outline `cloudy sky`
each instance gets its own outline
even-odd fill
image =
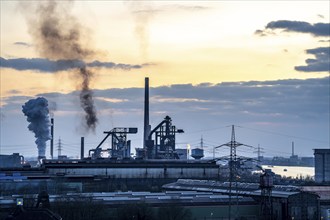
[[[55,119],[55,145],[60,138],[64,146],[62,152],[70,156],[79,156],[79,138],[84,135],[86,142],[86,151],[97,146],[104,136],[103,132],[116,127],[138,127],[140,133],[130,136],[134,147],[141,147],[143,131],[143,89],[145,76],[150,78],[151,126],[155,127],[166,115],[170,116],[177,128],[181,128],[186,132],[177,136],[178,147],[184,148],[189,144],[193,147],[198,145],[203,135],[206,153],[211,155],[213,147],[230,141],[231,125],[235,125],[237,141],[257,147],[262,147],[265,156],[290,156],[292,140],[295,144],[295,153],[301,156],[313,156],[313,148],[329,148],[329,88],[330,24],[329,1],[32,1],[11,1],[1,0],[1,56],[0,60],[1,106],[0,154],[19,152],[25,156],[37,155],[34,134],[27,129],[28,123],[22,111],[22,105],[30,99],[43,96],[48,99],[50,112]],[[85,111],[81,106],[81,90],[92,94],[92,106],[96,113],[97,121],[92,129],[86,128]],[[242,147],[238,151],[239,155],[254,156],[253,150]],[[218,156],[228,155],[230,150],[224,148],[217,151]],[[104,148],[110,147],[106,142]]]

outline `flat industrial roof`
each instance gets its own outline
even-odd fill
[[[233,182],[230,190],[229,183],[225,182],[222,182],[203,180],[179,179],[177,182],[166,184],[162,187],[165,189],[180,190],[193,190],[197,191],[218,193],[225,194],[229,194],[229,193],[241,196],[261,196],[261,191],[259,187],[259,184],[255,183],[237,183]],[[287,185],[275,185],[272,190],[272,197],[283,198],[287,198],[292,195],[297,194],[302,192],[299,187]],[[305,191],[308,192],[310,191]]]
[[[165,205],[171,203],[179,203],[188,206],[193,206],[200,205],[198,206],[209,205],[227,205],[229,201],[229,195],[221,195],[210,192],[184,191],[170,191],[154,193],[150,192],[134,192],[130,191],[128,192],[112,192],[90,193],[69,193],[62,195],[49,195],[50,203],[55,202],[58,198],[62,201],[66,199],[81,198],[92,198],[96,202],[100,202],[107,205],[120,205],[141,202],[153,205]],[[30,194],[28,195],[19,195],[5,196],[1,197],[0,202],[0,208],[10,205],[16,204],[16,198],[36,199],[38,194]],[[238,202],[241,204],[252,205],[256,202],[251,198],[238,196]]]

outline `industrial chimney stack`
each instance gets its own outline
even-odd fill
[[[292,142],[292,157],[294,157],[294,142]]]
[[[54,140],[54,118],[51,118],[51,133],[50,152],[51,159],[53,159],[53,154]]]
[[[147,148],[146,143],[148,139],[149,134],[151,129],[149,123],[149,79],[147,76],[145,79],[145,92],[144,109],[144,130],[143,145],[144,151],[147,152]]]
[[[81,154],[80,158],[81,160],[84,159],[84,137],[81,137]]]

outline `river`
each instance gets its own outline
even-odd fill
[[[287,177],[292,177],[294,178],[302,176],[303,177],[309,176],[314,177],[314,167],[309,167],[291,166],[278,166],[266,165],[262,165],[262,168],[265,169],[271,169],[274,173],[282,176],[282,177],[286,176]]]

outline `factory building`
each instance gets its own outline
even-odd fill
[[[300,220],[320,219],[321,208],[320,205],[320,196],[317,194],[310,191],[304,191],[295,186],[291,186],[275,185],[270,195],[271,213],[271,220],[301,219]],[[163,188],[166,190],[177,190],[181,191],[185,190],[190,191],[192,190],[200,192],[211,192],[231,196],[232,210],[236,209],[237,198],[241,196],[251,198],[256,202],[261,205],[260,210],[265,196],[262,193],[259,184],[255,183],[242,183],[238,182],[231,184],[228,182],[223,183],[223,182],[204,180],[180,179],[177,182],[164,185]],[[265,216],[261,213],[263,219],[270,219]]]
[[[201,220],[210,219],[226,219],[228,216],[228,205],[229,197],[226,195],[221,195],[208,192],[184,191],[170,191],[154,193],[150,192],[129,192],[91,193],[73,193],[57,195],[48,195],[51,209],[58,200],[67,201],[73,201],[79,197],[83,202],[85,197],[93,204],[101,204],[103,210],[106,210],[106,219],[136,219],[135,210],[141,208],[138,213],[141,215],[149,213],[154,217],[148,219],[159,219],[159,212],[166,210],[166,217],[162,216],[162,219],[178,219],[183,210],[190,215],[191,219]],[[241,219],[253,219],[257,220],[260,212],[258,203],[251,198],[239,196],[238,199],[239,210],[237,214]],[[24,204],[31,204],[31,200],[35,200],[36,195],[29,194],[22,197],[12,196],[5,196],[0,202],[0,208],[7,212],[11,210],[18,198],[23,198]],[[125,216],[121,216],[124,214],[117,211],[126,211]],[[128,212],[130,216],[127,216]],[[142,217],[137,219],[143,219]]]
[[[326,185],[328,186],[302,186],[301,189],[302,191],[317,194],[320,198],[320,211],[321,219],[326,220],[330,220],[330,185]]]
[[[315,167],[315,182],[320,183],[330,182],[330,149],[314,149]]]
[[[219,167],[214,161],[178,160],[131,160],[113,161],[106,159],[102,160],[100,159],[80,160],[44,160],[42,165],[38,168],[20,169],[0,169],[0,194],[14,193],[28,188],[30,192],[37,193],[38,185],[42,186],[51,193],[64,192],[93,192],[125,190],[129,189],[139,191],[151,190],[152,191],[158,191],[164,184],[173,182],[180,178],[199,179],[208,179],[215,180],[219,178]]]
[[[258,184],[252,183],[241,183],[233,184],[233,188],[231,193],[231,197],[228,189],[229,183],[223,183],[215,181],[181,179],[175,183],[164,185],[166,191],[160,192],[136,192],[132,191],[120,192],[80,193],[50,194],[49,199],[51,206],[58,201],[71,201],[78,198],[82,201],[91,201],[92,204],[102,204],[104,208],[110,215],[109,219],[121,219],[116,216],[116,211],[121,210],[126,207],[132,207],[132,205],[146,207],[156,213],[162,208],[174,208],[189,210],[193,219],[203,220],[208,219],[228,219],[229,205],[231,200],[232,218],[245,219],[265,219],[260,206],[263,196],[260,191]],[[272,220],[280,219],[287,220],[295,219],[308,220],[328,219],[330,201],[329,186],[316,187],[314,186],[301,187],[291,186],[279,186],[275,185],[271,196],[273,209]],[[14,195],[2,196],[0,202],[0,209],[4,212],[10,212],[19,198],[23,198],[25,204],[32,204],[31,201],[36,199],[36,194],[18,194]]]
[[[0,155],[0,168],[17,167],[22,167],[24,163],[24,157],[18,153],[14,153],[11,155]]]

